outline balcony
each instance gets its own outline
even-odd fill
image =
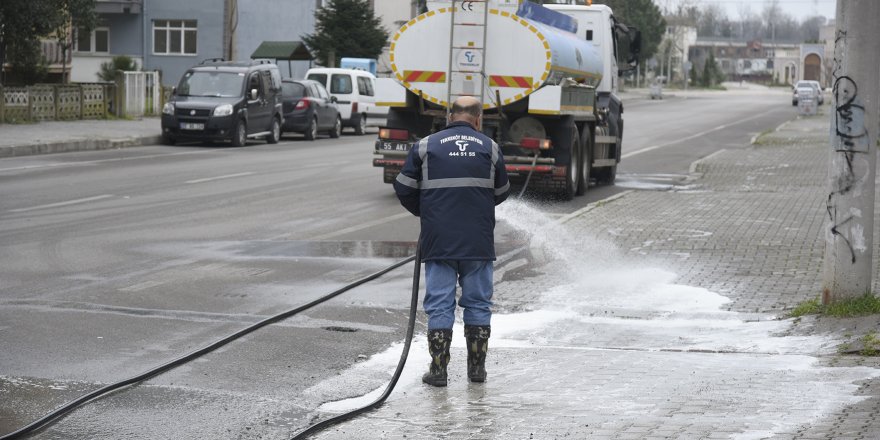
[[[97,0],[95,9],[98,14],[141,14],[142,10],[143,0]]]

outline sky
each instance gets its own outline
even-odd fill
[[[836,11],[836,0],[777,0],[780,7],[788,14],[799,20],[816,15],[820,15],[830,19],[834,19]],[[661,8],[674,6],[684,2],[696,3],[697,5],[710,4],[717,4],[723,7],[730,19],[736,20],[740,15],[740,8],[744,6],[749,7],[752,13],[760,14],[763,10],[767,1],[765,0],[654,0]]]

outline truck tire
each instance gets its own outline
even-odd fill
[[[579,196],[585,194],[589,186],[590,172],[593,154],[593,131],[589,125],[585,125],[581,131],[580,136],[581,157],[582,161],[580,168],[580,183],[577,188],[575,195]]]
[[[581,178],[583,162],[583,158],[580,139],[577,127],[573,122],[570,126],[569,144],[570,148],[570,162],[566,170],[565,183],[561,194],[563,199],[567,201],[572,200],[581,184]]]

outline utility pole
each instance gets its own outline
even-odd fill
[[[877,144],[880,127],[880,60],[880,36],[876,29],[876,23],[880,22],[880,2],[873,0],[837,0],[835,46],[832,73],[833,93],[830,135],[830,163],[828,193],[826,200],[825,247],[823,278],[822,303],[827,304],[858,297],[870,292],[872,287],[873,227]]]

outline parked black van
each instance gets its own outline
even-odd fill
[[[283,120],[281,94],[281,76],[277,66],[269,61],[226,61],[219,59],[211,59],[187,70],[162,110],[162,133],[164,143],[171,145],[182,139],[213,141],[229,141],[236,147],[244,146],[248,138],[264,137],[270,143],[277,143],[280,137]]]

